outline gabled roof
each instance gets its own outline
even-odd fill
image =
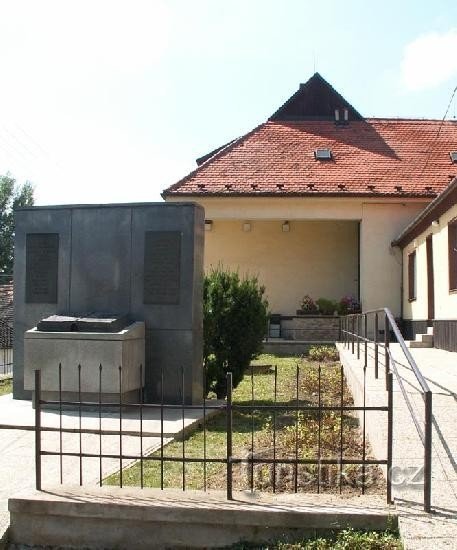
[[[342,120],[344,108],[348,109],[349,120],[361,120],[364,118],[317,72],[305,83],[300,85],[299,90],[286,101],[269,119],[274,121],[309,120],[335,120],[335,109],[339,109]]]
[[[178,196],[368,196],[432,198],[441,192],[457,174],[457,164],[452,162],[449,153],[457,150],[457,123],[453,121],[411,119],[365,119],[317,73],[267,121],[243,136],[200,158],[198,168],[163,192],[163,197]],[[335,108],[348,110],[348,124],[341,124],[329,119]],[[316,160],[315,149],[331,149],[331,160]]]

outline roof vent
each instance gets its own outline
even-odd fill
[[[451,151],[450,154],[451,161],[454,163],[457,163],[457,151]]]
[[[314,152],[314,156],[316,160],[331,160],[332,158],[332,153],[330,149],[326,149],[322,148],[324,149],[316,149]]]
[[[343,191],[346,190],[346,185],[344,184],[338,184],[338,189]]]
[[[310,190],[315,190],[315,184],[313,183],[308,183],[307,186]]]
[[[275,185],[277,186],[277,188],[281,190],[284,189],[284,185],[283,183],[279,183]]]
[[[205,184],[197,184],[197,187],[201,190],[205,190]]]
[[[396,184],[395,189],[397,192],[401,192],[403,191],[402,186],[398,185],[397,186]]]
[[[428,194],[429,193],[433,192],[433,190],[431,186],[425,186],[425,190]]]
[[[251,188],[254,190],[257,190],[258,188],[258,184],[251,184]]]
[[[232,190],[232,184],[225,184],[226,191],[227,190]]]
[[[375,190],[375,185],[373,184],[368,184],[367,187],[368,190],[374,192]]]

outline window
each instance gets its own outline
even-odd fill
[[[330,149],[316,149],[314,152],[315,159],[318,160],[331,160],[332,158],[332,153]]]
[[[410,302],[416,300],[416,251],[414,251],[408,255],[408,298]]]
[[[449,271],[449,291],[457,290],[457,219],[453,219],[448,225],[448,249]]]

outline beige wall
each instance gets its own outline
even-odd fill
[[[358,243],[347,236],[346,245],[352,247],[352,257],[347,259],[348,250],[331,244],[334,237],[329,234],[326,243],[315,247],[314,268],[307,265],[313,258],[304,259],[300,234],[278,236],[272,250],[268,241],[255,232],[254,223],[275,221],[278,226],[285,220],[292,222],[330,221],[331,223],[352,222],[347,225],[355,231],[360,220],[360,277],[361,299],[364,310],[387,306],[399,317],[401,310],[401,253],[391,247],[391,243],[426,205],[428,201],[409,199],[387,199],[382,201],[356,198],[264,197],[201,197],[198,201],[205,209],[206,219],[213,219],[215,231],[212,235],[206,234],[205,265],[216,263],[221,258],[231,265],[239,265],[242,271],[247,268],[268,278],[270,298],[275,311],[292,314],[297,308],[297,299],[307,292],[337,299],[346,292],[357,292],[357,276],[354,265],[357,260],[357,250],[352,243]],[[234,223],[234,235],[238,236],[229,238],[227,232],[218,234],[223,238],[218,242],[216,226],[224,222]],[[241,221],[251,221],[253,225],[252,235],[245,241],[241,229]],[[326,262],[319,259],[324,251],[338,255],[335,262],[330,255],[331,269],[325,267]],[[308,271],[309,288],[304,287],[303,279],[299,275],[301,266],[306,264]],[[258,239],[255,249],[261,252],[256,260],[244,243],[253,243]],[[339,275],[338,263],[345,266],[343,275]],[[183,197],[167,198],[167,201],[182,201]],[[322,273],[329,276],[329,283],[322,280]],[[288,252],[287,248],[293,242],[295,247]],[[346,289],[349,284],[353,284],[352,289]]]
[[[251,221],[251,231],[247,232],[243,231],[243,220],[232,221],[215,220],[211,231],[207,231],[205,237],[205,270],[220,263],[243,274],[248,273],[259,276],[260,281],[265,285],[271,312],[294,315],[299,306],[302,298],[306,293],[316,299],[320,297],[339,299],[346,294],[357,294],[357,278],[358,274],[357,257],[357,222],[339,221],[290,221],[290,232],[282,232],[282,220],[270,221]]]
[[[424,320],[428,317],[427,263],[426,248],[426,237],[432,233],[434,276],[435,300],[435,319],[457,319],[457,292],[449,292],[448,238],[448,222],[457,217],[457,205],[454,205],[450,210],[440,217],[438,226],[430,226],[403,249],[403,263],[404,267],[403,282],[404,286],[403,305],[405,319]],[[415,249],[416,253],[416,265],[417,279],[416,300],[409,302],[408,297],[408,275],[407,271],[408,261],[408,255]]]

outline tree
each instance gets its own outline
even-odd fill
[[[219,399],[226,396],[226,372],[232,372],[234,388],[238,385],[251,361],[261,352],[263,339],[266,330],[268,311],[268,304],[264,296],[265,288],[260,285],[256,277],[246,277],[242,280],[236,272],[225,271],[222,267],[218,267],[205,276],[204,287],[204,364],[206,376],[206,391],[214,391]]]
[[[0,177],[0,275],[2,275],[0,282],[5,282],[6,276],[12,275],[13,270],[14,248],[14,211],[16,208],[33,205],[34,201],[33,194],[33,187],[29,181],[19,187],[16,183],[16,180],[8,173]]]

